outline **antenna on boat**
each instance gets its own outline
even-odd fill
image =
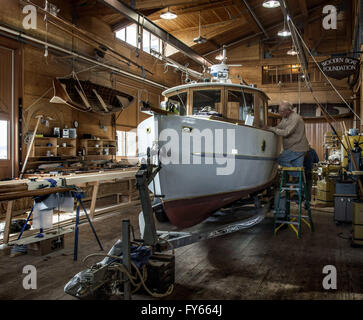
[[[226,52],[226,46],[224,45],[223,44],[222,51],[221,63],[219,64],[212,65],[210,68],[210,73],[212,76],[213,80],[224,83],[229,82],[230,82],[229,75],[229,67],[239,67],[243,66],[241,64],[227,65],[226,63],[227,59]]]

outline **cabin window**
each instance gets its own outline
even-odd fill
[[[6,120],[0,120],[0,160],[7,160],[8,158],[8,121]]]
[[[246,121],[248,115],[253,118],[254,115],[254,96],[250,93],[246,93],[242,91],[235,91],[229,90],[228,93],[227,116],[227,118],[236,119]]]
[[[201,112],[218,111],[218,107],[221,103],[221,91],[219,90],[195,90],[197,91],[193,91],[193,115],[197,115]]]
[[[260,115],[259,113],[259,119],[260,127],[263,127],[265,123],[265,109],[264,100],[260,97],[258,97],[259,111]]]
[[[185,92],[183,92],[176,95],[169,97],[167,103],[166,109],[173,112],[172,108],[176,108],[177,113],[180,115],[186,115],[187,111],[187,93]]]

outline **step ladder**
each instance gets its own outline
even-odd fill
[[[280,167],[281,175],[280,186],[277,205],[274,216],[274,234],[276,235],[279,230],[285,225],[287,225],[296,233],[298,240],[301,235],[301,222],[303,221],[309,228],[311,232],[314,232],[314,228],[311,213],[309,198],[307,192],[308,192],[306,182],[304,167]],[[290,215],[290,203],[296,200],[291,200],[290,193],[294,191],[298,194],[298,215]],[[280,203],[282,196],[285,191],[285,219],[280,218]],[[289,172],[293,172],[298,173],[298,183],[289,183]],[[305,201],[305,208],[308,215],[302,215],[302,205]]]

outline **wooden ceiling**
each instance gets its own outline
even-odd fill
[[[263,41],[266,48],[272,52],[277,52],[276,48],[291,46],[291,39],[279,39],[276,32],[283,27],[283,17],[281,8],[269,9],[262,7],[263,0],[128,0],[123,0],[123,2],[141,13],[156,24],[192,48],[198,53],[205,56],[211,62],[216,63],[215,57],[223,45],[230,47],[234,45],[246,43],[256,43],[256,41]],[[351,1],[335,0],[287,0],[291,15],[298,26],[303,30],[305,25],[322,17],[322,8],[329,3],[335,5],[343,12],[351,10],[346,6]],[[131,23],[127,18],[96,0],[75,0],[77,15],[95,15],[111,26],[114,31]],[[169,10],[179,15],[175,20],[165,20],[160,18],[160,14]],[[192,41],[199,35],[199,13],[201,21],[201,35],[209,41],[203,44],[197,44]],[[180,53],[176,53],[172,58],[181,63],[185,63],[189,59]],[[246,2],[253,12],[252,14],[247,7]],[[347,14],[344,19],[349,19]]]

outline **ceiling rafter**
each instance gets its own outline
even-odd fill
[[[138,10],[162,8],[169,6],[188,5],[193,4],[194,1],[195,3],[195,0],[145,0],[136,0],[134,9]]]
[[[299,0],[299,4],[301,12],[304,17],[307,17],[308,15],[308,9],[307,5],[306,0]]]
[[[230,6],[233,5],[233,0],[227,0],[229,1],[224,0],[226,1],[217,1],[210,3],[198,5],[190,6],[182,8],[175,8],[175,6],[173,6],[172,11],[178,15],[178,16],[182,16],[188,14],[195,13],[201,11],[207,11],[212,10],[226,6]],[[160,14],[165,12],[169,9],[167,8],[163,8],[148,16],[149,19],[154,21],[155,20],[159,20],[160,18]]]
[[[255,21],[250,14],[248,10],[243,4],[240,0],[233,0],[234,4],[238,12],[246,19],[249,24],[250,27],[252,27],[253,31],[258,32],[259,30],[259,29]]]

